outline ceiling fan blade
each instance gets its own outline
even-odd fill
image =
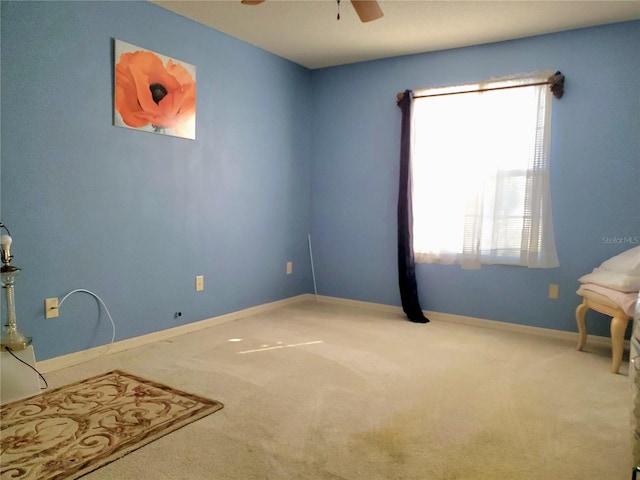
[[[384,15],[382,11],[376,0],[350,0],[353,6],[361,21],[362,22],[369,22],[380,18]]]
[[[241,3],[245,5],[257,5],[262,3],[266,0],[242,0]]]

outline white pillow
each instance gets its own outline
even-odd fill
[[[605,270],[622,273],[629,275],[640,275],[640,246],[630,249],[603,262],[600,266],[600,268]]]
[[[596,268],[589,274],[587,274],[579,278],[579,283],[592,283],[606,287],[623,292],[636,292],[640,290],[640,275],[630,275],[600,268]]]

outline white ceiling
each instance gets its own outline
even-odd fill
[[[384,15],[381,19],[367,23],[360,22],[349,0],[342,0],[340,6],[340,21],[336,19],[338,8],[336,0],[268,0],[257,6],[242,5],[239,0],[150,0],[155,4],[311,69],[408,54],[433,51],[518,38],[628,20],[640,19],[640,1],[589,0],[577,1],[546,0],[540,1],[486,1],[379,0]]]

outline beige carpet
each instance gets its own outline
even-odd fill
[[[0,411],[1,429],[0,475],[2,479],[36,479],[40,480],[75,479],[198,419],[215,412],[223,407],[221,403],[177,390],[170,387],[119,371],[114,371],[62,387],[34,397],[2,406]]]
[[[245,318],[47,374],[49,384],[62,385],[106,370],[123,369],[225,403],[223,411],[191,424],[93,472],[82,480],[263,480],[268,479],[353,480],[629,480],[631,464],[630,429],[630,396],[626,363],[618,376],[610,373],[610,351],[588,342],[585,352],[575,351],[577,339],[564,340],[442,322],[434,318],[427,325],[411,324],[398,313],[307,301]]]

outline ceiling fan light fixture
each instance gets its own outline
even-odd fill
[[[375,0],[350,0],[362,23],[369,22],[383,17],[383,13],[377,1]]]

